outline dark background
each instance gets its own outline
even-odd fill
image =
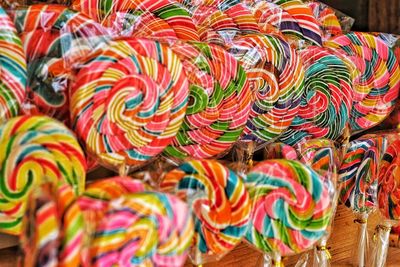
[[[339,10],[355,19],[355,23],[352,29],[358,31],[372,31],[393,33],[400,34],[400,0],[320,0],[323,2]]]

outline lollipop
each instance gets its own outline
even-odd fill
[[[248,141],[255,141],[258,145],[274,140],[286,130],[290,125],[298,110],[300,97],[303,92],[304,72],[300,58],[296,55],[296,51],[290,47],[288,43],[279,38],[266,35],[248,35],[234,41],[228,51],[238,59],[246,71],[250,81],[250,85],[255,95],[249,119],[241,139]]]
[[[351,78],[351,74],[347,63],[329,50],[320,47],[312,46],[300,52],[305,64],[305,91],[301,99],[299,110],[290,127],[279,140],[291,145],[298,143],[305,139],[320,138],[337,139],[343,132],[349,119],[353,95]]]
[[[247,121],[250,108],[251,94],[248,82],[244,71],[235,58],[218,46],[199,43],[184,44],[176,43],[170,47],[181,59],[189,80],[190,88],[189,104],[184,122],[170,146],[166,147],[165,154],[179,158],[189,157],[200,158],[208,158],[217,156],[230,148],[239,138]]]
[[[23,231],[20,238],[21,242],[22,257],[20,260],[23,266],[55,266],[76,267],[81,266],[81,252],[83,248],[84,222],[81,211],[75,200],[75,196],[70,186],[65,184],[58,187],[50,184],[44,184],[33,190],[23,222]]]
[[[167,46],[155,41],[134,38],[114,41],[79,71],[76,81],[71,91],[71,105],[72,125],[79,137],[86,146],[87,151],[96,157],[104,165],[111,168],[120,170],[123,166],[125,171],[138,166],[162,152],[171,142],[182,124],[185,114],[188,96],[188,81],[179,58]]]
[[[193,235],[193,225],[187,205],[174,196],[158,193],[146,192],[148,193],[138,193],[127,195],[111,201],[107,210],[103,218],[97,222],[97,226],[95,232],[92,236],[92,241],[90,247],[91,266],[130,266],[134,265],[147,266],[182,266],[185,262],[187,251],[191,243]]]
[[[85,169],[86,165],[84,155],[80,147],[73,134],[62,124],[47,117],[23,116],[17,117],[0,126],[0,159],[1,164],[0,173],[0,231],[6,233],[19,235],[21,228],[21,219],[25,211],[27,198],[33,187],[45,181],[51,182],[55,184],[66,182],[72,186],[75,193],[80,194],[83,190],[85,182]]]
[[[185,163],[178,168],[166,174],[160,185],[161,189],[168,192],[172,192],[190,204],[194,217],[196,229],[194,239],[192,261],[196,264],[200,264],[205,260],[201,256],[219,258],[232,249],[240,242],[246,231],[251,209],[249,196],[240,177],[220,163],[210,160],[193,160]]]
[[[25,98],[26,78],[27,78],[26,69],[26,60],[21,41],[17,35],[16,31],[12,22],[4,11],[0,6],[0,123],[4,122],[12,117],[17,116],[20,110],[20,106]]]
[[[273,143],[266,146],[265,149],[264,155],[264,159],[282,159],[293,160],[297,160],[298,157],[297,152],[292,146],[287,145],[283,143]]]
[[[28,61],[28,98],[27,111],[34,114],[40,113],[55,117],[61,120],[68,120],[68,93],[73,66],[84,61],[101,40],[98,36],[104,36],[106,32],[101,26],[83,15],[60,5],[34,5],[27,7],[22,7],[10,12],[22,41]]]
[[[329,194],[329,189],[322,181],[317,173],[310,168],[298,162],[289,160],[267,160],[260,163],[253,168],[247,176],[246,185],[249,191],[253,204],[253,208],[250,228],[246,235],[246,240],[257,248],[266,253],[277,253],[283,256],[299,253],[312,247],[324,234],[329,223],[332,212]]]
[[[312,9],[313,13],[317,20],[321,25],[323,33],[325,38],[329,38],[336,35],[342,34],[342,31],[340,23],[338,18],[336,15],[334,10],[328,6],[322,3],[318,2],[310,2],[306,4]]]
[[[393,53],[382,40],[367,33],[352,32],[345,35],[337,36],[325,43],[326,46],[334,48],[354,62],[358,70],[357,76],[355,78],[353,83],[354,87],[353,107],[351,111],[350,123],[351,129],[355,132],[364,130],[372,127],[378,124],[386,118],[393,110],[399,93],[400,83],[400,72],[399,65]]]
[[[124,24],[135,31],[151,33],[151,36],[159,36],[165,38],[172,35],[163,36],[163,32],[172,30],[178,39],[185,40],[190,40],[199,41],[199,36],[195,25],[192,20],[188,11],[174,1],[168,0],[160,0],[156,2],[152,0],[115,0],[111,2],[107,0],[74,0],[72,4],[72,8],[80,11],[97,21],[108,25],[113,24],[113,29],[120,32],[124,29]],[[142,37],[148,37],[134,32],[133,36]],[[118,15],[123,22],[121,26],[121,20],[114,20]],[[142,30],[142,25],[145,29]],[[149,23],[144,24],[145,21]]]

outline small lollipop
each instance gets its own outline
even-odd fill
[[[278,262],[280,257],[299,253],[311,248],[325,233],[331,219],[332,209],[329,194],[330,190],[317,173],[310,168],[296,161],[283,160],[266,160],[256,165],[248,174],[246,180],[246,187],[248,188],[253,205],[250,228],[246,235],[246,240],[262,252],[272,254]]]
[[[21,41],[18,36],[15,28],[12,22],[3,9],[0,6],[0,124],[11,118],[19,115],[21,105],[25,98],[25,93],[27,74],[26,60]]]
[[[378,124],[386,118],[393,110],[399,93],[400,85],[400,68],[392,50],[379,38],[367,33],[352,32],[347,34],[335,37],[325,43],[325,46],[333,48],[351,60],[356,66],[358,71],[353,82],[353,86],[354,94],[350,120],[351,131],[356,132],[368,129]]]
[[[190,90],[189,103],[184,122],[173,141],[165,150],[165,155],[181,158],[189,157],[198,158],[209,158],[219,156],[230,148],[239,138],[246,124],[250,108],[251,94],[248,81],[243,69],[234,57],[218,46],[199,43],[173,43],[170,48],[176,53],[181,60],[188,77]]]
[[[185,163],[178,168],[166,174],[163,179],[160,186],[163,191],[174,193],[183,200],[187,202],[191,208],[194,216],[195,226],[195,233],[191,257],[194,264],[201,264],[207,261],[216,260],[220,258],[235,247],[239,243],[246,232],[251,208],[249,196],[240,177],[217,161],[207,160],[193,160]]]
[[[188,97],[188,81],[181,62],[176,54],[165,45],[155,41],[134,38],[130,39],[121,39],[111,42],[109,46],[87,63],[79,72],[75,83],[71,91],[71,111],[73,128],[86,147],[87,151],[98,159],[100,163],[108,167],[125,172],[141,165],[153,157],[161,153],[172,141],[179,129],[184,119]]]
[[[321,138],[336,139],[341,136],[349,120],[353,96],[351,73],[347,63],[340,57],[328,49],[315,46],[311,46],[301,51],[301,56],[304,62],[305,68],[305,91],[301,98],[300,106],[297,115],[289,128],[280,139],[281,141],[291,145],[301,142],[305,139]]]
[[[312,9],[312,10],[315,17],[320,24],[322,28],[323,36],[325,39],[329,39],[330,37],[342,34],[342,30],[341,25],[337,16],[336,15],[334,10],[328,6],[320,2],[315,1],[317,2],[310,2],[306,4]]]

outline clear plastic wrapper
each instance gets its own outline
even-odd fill
[[[45,182],[37,187],[30,193],[26,212],[22,220],[23,229],[20,238],[20,247],[21,255],[18,260],[19,266],[29,267],[40,266],[60,266],[79,267],[84,260],[82,252],[85,248],[84,235],[84,219],[80,208],[76,201],[76,197],[71,187],[66,184],[55,184]]]
[[[23,103],[26,95],[27,73],[26,59],[21,41],[17,34],[14,24],[0,5],[0,86],[0,124],[11,118],[19,115]]]
[[[348,58],[355,64],[357,71],[353,81],[353,86],[354,94],[350,119],[351,134],[355,134],[377,125],[385,119],[394,109],[399,94],[400,84],[400,71],[399,64],[396,59],[394,53],[383,40],[368,33],[352,32],[347,34],[334,37],[323,45],[334,49]]]
[[[17,7],[25,4],[26,0],[0,0],[0,7],[4,8],[5,9],[13,9]]]
[[[65,182],[72,186],[73,191],[78,195],[83,192],[85,184],[86,168],[86,161],[82,150],[73,133],[61,123],[47,117],[37,116],[21,116],[9,120],[0,127],[0,163],[3,167],[0,176],[3,186],[0,187],[0,232],[16,235],[21,234],[21,219],[25,212],[28,199],[30,193],[35,186],[40,184],[44,181],[52,182],[57,185],[60,182]]]
[[[241,177],[234,172],[217,161],[211,160],[192,160],[183,164],[176,169],[169,172],[164,176],[159,188],[165,192],[174,193],[188,204],[192,212],[196,228],[192,247],[189,255],[194,265],[200,265],[204,263],[218,260],[240,243],[244,235],[247,231],[251,210],[251,205],[249,196]]]
[[[353,92],[352,85],[352,73],[353,69],[347,59],[329,49],[316,46],[310,46],[300,51],[300,55],[304,64],[305,73],[304,92],[301,96],[298,111],[290,126],[279,139],[281,141],[290,145],[301,143],[308,139],[318,138],[337,139],[343,134],[349,120],[352,107]]]
[[[54,117],[62,121],[68,122],[69,117],[69,100],[68,96],[73,74],[73,68],[85,61],[90,54],[103,44],[104,39],[107,38],[107,33],[102,26],[85,16],[64,6],[58,5],[45,5],[39,4],[30,6],[18,8],[9,12],[11,18],[12,18],[23,44],[27,59],[28,69],[28,75],[27,93],[24,106],[24,112],[31,114],[43,114]]]
[[[272,143],[266,146],[264,150],[264,159],[268,160],[269,159],[281,159],[294,160],[298,160],[298,155],[296,149],[291,146],[284,143],[280,143],[278,142],[276,143]]]
[[[281,159],[266,160],[259,163],[249,172],[245,181],[253,206],[249,230],[246,235],[246,241],[259,250],[276,260],[282,257],[297,254],[311,249],[325,234],[332,216],[333,209],[329,192],[335,189],[328,183],[324,183],[319,174],[307,166],[297,161]]]
[[[107,0],[72,0],[72,8],[85,14],[109,29],[113,36],[138,37],[157,39],[179,39],[189,41],[200,41],[196,25],[193,21],[189,11],[177,2],[172,0],[160,0],[155,2],[152,0],[115,0],[111,2]]]

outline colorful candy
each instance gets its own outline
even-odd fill
[[[127,195],[111,201],[103,219],[98,222],[95,232],[92,237],[90,248],[91,266],[183,266],[185,262],[187,254],[187,250],[192,242],[194,226],[187,205],[175,196],[160,193],[150,192],[145,192]]]
[[[355,132],[364,130],[373,127],[385,119],[393,110],[399,93],[400,85],[400,69],[393,52],[381,39],[370,34],[366,33],[353,32],[348,34],[335,37],[324,44],[335,49],[347,57],[356,65],[358,72],[353,82],[354,98],[351,112],[350,123],[351,129]]]
[[[68,96],[72,73],[72,67],[84,61],[101,40],[99,36],[103,36],[107,33],[101,26],[83,15],[60,5],[34,5],[26,7],[21,7],[9,13],[13,19],[19,35],[23,43],[28,63],[28,91],[26,108],[28,113],[35,114],[43,114],[55,117],[61,120],[68,120],[69,115],[68,104]]]
[[[115,0],[111,2],[107,0],[74,0],[72,4],[72,8],[80,11],[95,20],[101,22],[105,25],[109,25],[115,23],[112,28],[118,33],[119,32],[126,36],[123,32],[125,26],[134,31],[132,36],[141,37],[149,37],[135,32],[151,33],[149,36],[159,36],[167,39],[171,34],[164,35],[165,32],[174,31],[176,37],[182,40],[187,40],[200,41],[199,36],[195,25],[187,10],[174,1],[168,0],[160,0],[156,1],[150,0]],[[117,22],[114,18],[123,19]],[[148,29],[141,28],[145,27]]]
[[[218,46],[199,43],[173,43],[170,48],[176,53],[181,60],[188,77],[190,90],[189,103],[184,122],[170,146],[166,147],[165,154],[179,158],[189,157],[198,158],[209,158],[218,156],[229,149],[239,138],[247,121],[250,109],[251,93],[248,81],[243,69],[234,57]]]
[[[379,163],[387,145],[387,138],[380,136],[370,136],[352,141],[343,159],[343,162],[340,168],[339,173],[340,201],[356,212],[368,212],[375,208],[377,204],[377,193],[378,179]]]
[[[348,122],[352,105],[353,94],[351,74],[347,63],[331,51],[327,49],[315,46],[311,46],[301,51],[301,56],[304,62],[305,68],[305,90],[302,96],[297,116],[294,119],[290,127],[279,140],[288,144],[293,145],[302,141],[305,139],[320,138],[337,139],[342,133]]]
[[[0,126],[0,163],[2,167],[0,170],[0,231],[6,233],[18,235],[21,231],[21,219],[25,211],[27,198],[32,190],[35,186],[44,182],[51,182],[55,184],[66,182],[72,186],[75,193],[79,194],[83,191],[85,182],[85,172],[86,164],[84,155],[74,135],[61,123],[47,117],[32,116],[22,116],[11,119],[6,123]]]
[[[192,260],[196,264],[201,264],[203,260],[199,255],[213,256],[219,258],[232,249],[239,243],[246,232],[250,215],[251,206],[249,196],[240,177],[217,161],[207,160],[193,160],[185,163],[178,168],[166,174],[163,179],[160,186],[163,191],[174,193],[183,200],[190,204],[194,216],[195,226],[195,231]]]
[[[297,160],[298,158],[297,152],[293,147],[283,143],[274,143],[270,144],[265,147],[264,155],[264,159],[280,159]]]
[[[310,168],[296,161],[286,160],[266,160],[255,166],[248,174],[246,180],[246,186],[249,191],[253,206],[250,228],[246,235],[246,240],[257,248],[266,253],[275,253],[285,256],[302,252],[312,247],[325,233],[330,221],[332,211],[329,194],[329,189],[316,172]]]
[[[336,15],[334,10],[328,6],[320,2],[315,1],[317,2],[310,2],[306,4],[312,9],[312,10],[315,17],[320,24],[322,28],[323,36],[326,39],[330,38],[330,37],[338,35],[343,33],[342,32],[341,25],[337,16]]]
[[[76,81],[71,91],[71,105],[72,125],[79,137],[84,143],[88,152],[93,155],[105,166],[119,170],[123,168],[127,170],[138,166],[162,152],[172,141],[179,129],[184,119],[188,98],[188,82],[183,66],[178,57],[172,50],[165,45],[155,41],[133,38],[131,39],[122,39],[112,42],[100,53],[79,71]]]
[[[20,107],[25,98],[25,94],[27,74],[26,60],[21,41],[18,36],[15,28],[12,22],[3,9],[0,6],[0,123],[2,123],[9,119],[18,115],[20,111]]]
[[[266,35],[247,35],[234,41],[228,51],[238,59],[246,71],[250,82],[250,86],[255,96],[249,118],[241,139],[248,141],[254,141],[259,145],[273,140],[280,136],[291,124],[298,111],[299,103],[300,98],[303,92],[304,84],[304,72],[301,61],[296,52],[289,44],[280,38]]]

